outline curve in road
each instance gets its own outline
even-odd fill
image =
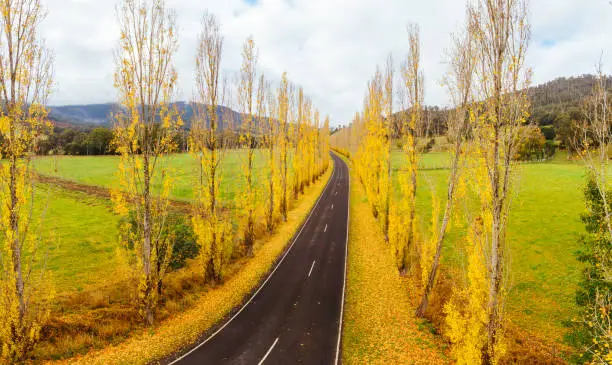
[[[191,365],[214,364],[338,364],[339,357],[346,270],[349,200],[349,170],[344,161],[334,154],[331,154],[334,161],[334,170],[324,190],[291,245],[267,279],[243,307],[212,335],[169,364]]]

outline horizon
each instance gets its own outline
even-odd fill
[[[426,2],[390,0],[383,9],[375,0],[340,0],[332,2],[321,0],[229,0],[221,2],[209,1],[194,3],[183,0],[169,0],[168,7],[176,10],[179,33],[179,49],[174,62],[179,75],[177,98],[185,100],[192,93],[196,36],[199,31],[202,13],[206,8],[219,17],[225,41],[222,67],[225,74],[232,76],[239,68],[241,44],[251,34],[259,51],[259,67],[269,81],[278,82],[283,71],[287,71],[290,80],[303,87],[323,115],[329,114],[333,125],[348,121],[361,108],[366,85],[377,64],[382,64],[390,50],[397,66],[408,49],[405,27],[409,21],[421,25],[423,65],[425,77],[425,104],[442,106],[448,104],[447,91],[439,84],[446,70],[443,60],[451,32],[456,32],[464,17],[464,2],[438,0]],[[118,1],[104,2],[89,0],[42,0],[49,16],[42,23],[47,45],[55,54],[56,83],[49,105],[68,105],[113,102],[115,95],[112,79],[114,68],[113,51],[117,46],[119,35],[114,9]],[[612,31],[607,25],[612,23],[612,7],[607,0],[580,1],[564,0],[539,0],[530,2],[531,40],[526,63],[533,69],[532,85],[537,85],[561,75],[578,75],[595,72],[595,65],[602,57],[605,73],[612,73],[612,62],[608,61]],[[97,22],[84,21],[94,14]]]

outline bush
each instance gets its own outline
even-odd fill
[[[198,257],[199,249],[193,228],[185,219],[183,215],[177,214],[170,214],[167,218],[165,226],[161,236],[165,239],[170,239],[174,242],[170,261],[168,265],[170,269],[177,270],[185,266],[187,259]],[[137,223],[133,212],[132,211],[127,219],[133,230],[135,230]],[[127,235],[124,238],[127,243],[127,247],[130,251],[134,249],[134,243],[131,236]],[[118,223],[120,231],[124,228],[124,219]],[[163,253],[158,257],[165,257]]]
[[[170,220],[170,226],[166,228],[174,235],[174,240],[173,252],[170,260],[169,267],[175,270],[182,268],[186,265],[186,260],[197,257],[199,253],[199,247],[191,224],[187,223],[183,216],[177,215],[174,219]]]
[[[585,360],[589,361],[595,358],[604,359],[612,362],[612,317],[611,313],[612,305],[612,282],[609,277],[612,270],[612,242],[610,238],[606,221],[606,209],[602,195],[594,179],[590,177],[584,190],[586,211],[581,217],[587,233],[581,237],[582,250],[577,254],[579,259],[584,265],[582,280],[576,294],[576,303],[580,306],[581,318],[574,323],[573,330],[567,337],[568,342],[575,346],[581,347],[585,352],[582,356],[581,362]],[[612,209],[612,191],[606,189],[607,210]]]
[[[556,135],[556,134],[555,130],[553,126],[541,126],[540,129],[542,134],[545,138],[547,141],[551,141],[555,139]]]

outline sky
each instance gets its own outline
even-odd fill
[[[201,25],[202,15],[206,9],[219,17],[225,39],[222,68],[230,78],[240,69],[242,44],[251,35],[259,50],[259,68],[270,81],[277,82],[285,70],[292,82],[303,87],[321,113],[330,115],[332,125],[346,124],[362,106],[366,85],[378,65],[384,65],[387,55],[391,53],[397,66],[408,50],[406,24],[417,23],[421,29],[422,64],[425,77],[425,102],[429,105],[448,105],[448,94],[440,84],[446,69],[444,54],[450,43],[450,34],[460,28],[464,20],[465,0],[166,0],[169,8],[175,9],[179,31],[179,49],[173,60],[179,74],[177,100],[191,100],[193,95],[196,41]],[[55,86],[49,104],[58,105],[114,102],[116,98],[113,82],[114,63],[113,52],[120,36],[114,7],[120,0],[41,0],[48,13],[41,30],[47,46],[55,53]],[[594,72],[597,63],[602,57],[605,73],[612,73],[612,2],[608,0],[530,0],[530,18],[532,36],[526,63],[533,69],[533,84],[539,84],[561,76],[569,77]]]

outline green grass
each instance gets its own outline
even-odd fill
[[[119,156],[46,156],[34,159],[34,167],[40,174],[57,177],[84,184],[108,187],[116,187],[118,183],[117,173],[119,160]],[[174,154],[162,159],[164,165],[171,169],[175,182],[172,192],[172,199],[187,201],[192,200],[194,196],[193,187],[196,182],[197,162],[191,154]],[[241,178],[242,166],[245,155],[242,151],[230,150],[223,158],[221,173],[221,197],[224,202],[231,202],[242,189],[244,184]],[[257,174],[264,174],[266,170],[265,161],[261,152],[257,151],[255,155],[255,170]],[[158,190],[160,186],[154,186],[154,190]]]
[[[44,263],[52,275],[52,280],[58,295],[82,290],[86,287],[105,283],[115,272],[117,265],[117,217],[113,212],[109,201],[91,196],[78,192],[69,191],[44,184],[38,184],[35,191],[32,229],[40,234],[44,243],[39,251],[45,258],[40,264]]]
[[[584,230],[580,220],[580,213],[584,211],[582,189],[585,179],[585,168],[580,164],[568,161],[562,153],[550,162],[522,164],[517,166],[515,180],[515,193],[513,197],[507,237],[510,251],[510,269],[507,313],[512,323],[529,332],[559,342],[566,331],[564,324],[575,316],[577,308],[573,299],[581,273],[581,266],[574,254],[579,248],[578,237]],[[448,155],[444,153],[432,153],[422,156],[417,207],[421,217],[421,226],[426,233],[431,220],[431,199],[433,190],[444,204],[445,200],[448,174]],[[463,254],[461,248],[466,227],[452,227],[448,234],[444,250],[444,261],[456,269],[461,266]],[[400,151],[393,153],[394,169],[396,173],[400,160]]]
[[[112,203],[105,199],[44,184],[38,184],[39,188],[35,199],[37,213],[33,216],[49,244],[49,255],[45,263],[53,274],[53,280],[59,293],[79,291],[90,285],[104,284],[107,278],[113,275],[117,266],[116,251],[118,247],[117,217],[112,210]],[[33,165],[38,173],[84,184],[106,187],[116,187],[118,182],[117,173],[119,156],[46,156],[34,158]],[[197,162],[190,154],[177,154],[166,157],[163,163],[172,170],[175,184],[172,194],[173,199],[188,201],[193,199],[193,186],[195,186]],[[221,193],[222,204],[231,207],[235,197],[243,188],[242,167],[245,152],[231,150],[225,155],[221,170],[222,174]],[[262,174],[266,172],[265,161],[261,152],[257,151],[255,155],[255,174]],[[40,214],[46,209],[44,219]]]

